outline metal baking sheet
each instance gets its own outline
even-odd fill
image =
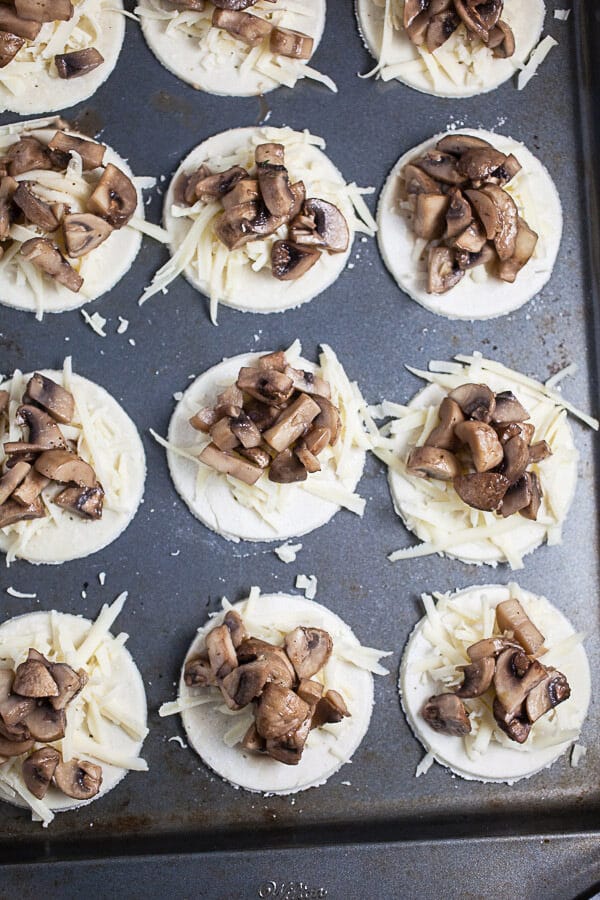
[[[513,787],[467,783],[437,766],[417,781],[413,773],[423,753],[400,713],[396,689],[397,668],[404,641],[419,616],[419,593],[518,578],[523,587],[548,595],[588,636],[587,645],[597,693],[600,652],[598,613],[597,439],[576,423],[572,424],[581,457],[578,491],[561,546],[536,550],[516,576],[504,565],[494,571],[434,557],[390,564],[385,555],[410,539],[392,510],[383,466],[370,458],[359,490],[369,499],[363,521],[345,512],[304,539],[296,564],[282,564],[267,545],[231,545],[206,530],[188,512],[170,484],[163,450],[150,439],[149,427],[165,434],[176,392],[185,389],[189,376],[241,351],[276,349],[299,337],[309,358],[322,340],[330,343],[369,401],[405,400],[420,386],[403,365],[427,366],[427,360],[477,350],[542,379],[573,361],[578,371],[564,386],[567,397],[585,409],[598,413],[598,131],[592,101],[600,92],[600,75],[591,63],[600,37],[599,12],[593,0],[576,2],[568,23],[553,20],[553,10],[570,4],[547,0],[546,30],[560,41],[523,93],[510,82],[490,94],[455,102],[421,95],[395,82],[388,85],[356,77],[373,65],[358,36],[350,0],[330,0],[326,33],[313,63],[338,81],[338,95],[307,82],[254,99],[226,99],[195,92],[165,71],[148,50],[136,23],[128,21],[125,48],[114,74],[90,101],[66,114],[82,129],[99,136],[128,158],[136,175],[169,176],[192,147],[218,130],[261,122],[309,129],[327,139],[327,152],[349,180],[379,189],[399,154],[450,124],[490,128],[522,140],[546,163],[559,188],[566,214],[562,246],[552,279],[538,298],[507,318],[470,324],[435,317],[401,295],[379,258],[374,240],[355,242],[351,265],[324,295],[296,311],[262,317],[221,308],[218,329],[209,324],[206,302],[182,279],[140,309],[136,300],[166,254],[148,239],[130,272],[95,308],[108,319],[106,339],[94,335],[77,310],[36,321],[30,315],[0,307],[0,370],[60,365],[65,354],[72,354],[76,371],[104,385],[129,410],[145,440],[149,471],[144,505],[122,538],[92,557],[53,568],[20,563],[0,571],[1,618],[44,607],[93,616],[122,589],[131,593],[120,623],[147,685],[151,731],[144,748],[150,774],[130,774],[111,794],[81,811],[59,815],[47,832],[9,804],[0,805],[0,895],[49,896],[163,895],[220,897],[305,896],[333,897],[511,895],[517,882],[522,897],[574,897],[600,881],[600,762],[597,746],[600,707],[594,698],[582,738],[589,755],[578,769],[567,761]],[[298,572],[318,575],[318,599],[348,621],[364,643],[394,651],[389,678],[377,680],[372,726],[352,762],[322,787],[286,799],[234,791],[209,772],[192,752],[167,739],[183,733],[178,720],[157,718],[159,703],[172,697],[180,663],[195,630],[224,593],[235,601],[254,583],[267,590],[291,590]],[[38,594],[35,602],[7,596],[7,586]],[[162,198],[155,190],[147,215],[158,222]],[[116,335],[119,314],[131,321],[126,335]]]

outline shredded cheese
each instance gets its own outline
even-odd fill
[[[559,44],[551,35],[544,37],[533,51],[527,63],[522,68],[517,80],[517,86],[519,90],[523,90],[536,73],[539,67],[546,58],[551,49]]]

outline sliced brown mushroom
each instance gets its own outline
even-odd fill
[[[15,466],[7,470],[5,474],[0,477],[0,505],[4,504],[13,492],[24,480],[31,468],[27,462],[18,461]]]
[[[210,429],[210,435],[213,442],[221,451],[229,451],[234,449],[239,445],[239,441],[235,434],[231,431],[231,425],[232,419],[229,417],[223,417],[216,422]]]
[[[309,717],[310,707],[292,690],[276,683],[269,682],[265,686],[256,709],[256,728],[260,736],[268,740],[279,738],[295,730]]]
[[[22,404],[16,411],[16,423],[29,428],[29,443],[36,445],[41,450],[66,449],[67,443],[55,419],[44,410],[30,404]]]
[[[448,396],[459,405],[465,417],[487,423],[491,423],[495,410],[495,395],[486,384],[465,383],[450,391]]]
[[[287,484],[305,481],[308,474],[307,470],[296,455],[291,449],[286,449],[275,456],[271,463],[268,476],[269,480],[275,483]]]
[[[281,144],[273,143],[265,143],[257,146],[255,150],[255,156],[257,171],[257,176],[262,198],[267,208],[273,216],[290,216],[295,200],[294,196],[291,191],[287,169],[284,164],[285,147]]]
[[[304,437],[304,444],[309,452],[315,456],[318,456],[331,442],[331,433],[329,428],[313,425]]]
[[[451,188],[448,193],[450,202],[446,212],[444,239],[451,239],[460,235],[466,230],[471,223],[473,218],[472,210],[469,203],[458,188]]]
[[[313,50],[314,42],[313,38],[306,34],[279,26],[274,26],[271,32],[269,46],[272,53],[290,58],[306,60],[310,58]]]
[[[0,68],[4,68],[13,60],[25,42],[24,38],[18,36],[13,33],[5,31],[0,31]]]
[[[23,243],[20,248],[21,255],[42,271],[54,278],[56,281],[75,293],[79,291],[83,283],[82,278],[61,254],[57,246],[46,238],[33,238]]]
[[[260,696],[267,682],[269,673],[269,663],[267,659],[261,658],[238,666],[224,677],[220,685],[221,691],[228,706],[233,709],[241,709]]]
[[[88,800],[95,796],[99,793],[102,783],[102,768],[86,760],[72,760],[65,762],[61,760],[55,769],[54,778],[56,785],[65,795],[77,800]]]
[[[67,450],[49,450],[42,453],[36,460],[34,464],[36,470],[47,477],[56,481],[64,483],[73,482],[80,487],[93,488],[97,486],[96,478],[93,468],[74,453]]]
[[[229,209],[234,206],[250,202],[255,203],[259,202],[261,198],[257,180],[249,177],[244,177],[234,185],[235,186],[221,197],[221,201],[224,209]]]
[[[296,679],[295,671],[283,647],[278,647],[256,638],[245,638],[237,649],[238,661],[244,663],[260,659],[266,659],[269,664],[268,681],[277,683],[289,688],[295,687]]]
[[[494,429],[487,423],[475,420],[458,423],[454,429],[456,437],[462,442],[469,446],[475,468],[478,473],[488,472],[503,462],[504,450]]]
[[[340,693],[334,690],[328,690],[322,698],[318,700],[317,704],[312,717],[311,728],[318,728],[325,724],[336,724],[340,722],[345,718],[351,715],[344,700]]]
[[[284,643],[286,653],[293,665],[299,679],[309,679],[324,667],[329,659],[333,648],[333,642],[330,636],[326,631],[316,628],[298,627],[286,635]]]
[[[537,442],[529,447],[529,460],[530,464],[536,464],[542,461],[552,455],[552,451],[548,443],[544,440]]]
[[[208,658],[198,657],[187,661],[184,668],[184,681],[186,685],[192,687],[201,686],[216,685],[216,678],[209,662]]]
[[[466,152],[475,149],[484,149],[491,148],[491,144],[483,139],[472,135],[457,133],[449,133],[439,140],[436,145],[437,149],[443,152],[452,154],[460,157]]]
[[[255,448],[260,446],[262,439],[261,433],[252,420],[247,414],[242,412],[237,416],[230,419],[230,428],[237,441],[246,449]]]
[[[98,142],[67,134],[63,131],[57,131],[47,145],[49,150],[60,151],[67,154],[74,150],[81,158],[83,170],[87,171],[100,167],[103,163],[106,147],[102,144]]]
[[[303,440],[299,440],[294,448],[294,453],[306,471],[310,474],[321,471],[321,467],[320,463],[316,455],[309,450]]]
[[[491,686],[495,670],[495,659],[491,656],[486,656],[466,666],[460,667],[465,675],[462,683],[455,691],[456,696],[463,698],[472,698],[480,696]]]
[[[452,246],[458,250],[462,250],[469,253],[480,253],[486,245],[486,234],[483,228],[478,221],[473,221],[463,232],[451,241]]]
[[[265,469],[271,464],[271,456],[264,447],[253,447],[248,449],[240,448],[238,451],[239,453],[261,469]]]
[[[130,178],[122,171],[110,162],[106,167],[87,203],[88,211],[94,213],[107,220],[114,228],[119,229],[127,224],[136,211],[138,200],[136,189]]]
[[[70,666],[65,663],[53,663],[50,667],[50,673],[58,686],[59,692],[57,696],[50,698],[50,703],[55,710],[65,709],[68,704],[77,696],[86,684],[88,680],[87,675],[83,669],[76,671]]]
[[[493,240],[498,232],[500,225],[498,208],[490,196],[481,190],[467,189],[465,195],[476,213],[485,231],[486,239]]]
[[[66,715],[64,709],[55,710],[48,702],[42,702],[37,704],[33,710],[25,717],[24,722],[30,733],[31,737],[40,742],[47,743],[61,739],[64,737],[66,725]]]
[[[480,265],[486,265],[496,260],[497,256],[490,244],[485,244],[479,252],[474,253],[458,249],[454,249],[456,262],[460,269],[464,270],[468,270]]]
[[[221,451],[215,444],[210,443],[200,452],[199,459],[205,464],[219,472],[232,476],[247,484],[252,485],[260,478],[263,472],[261,468],[250,463],[233,454]]]
[[[320,413],[314,421],[313,428],[325,428],[329,430],[331,436],[329,441],[332,445],[336,444],[341,434],[342,423],[340,414],[338,409],[328,398],[321,395],[313,395],[312,399],[320,408]]]
[[[28,790],[39,800],[44,798],[52,781],[57,766],[61,758],[58,751],[50,747],[43,747],[32,754],[24,760],[22,768],[23,779]]]
[[[250,726],[242,739],[241,744],[242,748],[250,751],[263,753],[265,752],[266,742],[257,732],[255,723],[253,722]]]
[[[38,498],[30,507],[24,507],[20,504],[10,499],[0,506],[0,528],[7,527],[20,521],[32,520],[46,516],[46,510],[42,501]]]
[[[505,495],[499,508],[499,511],[502,517],[506,518],[526,508],[530,505],[532,496],[530,484],[531,484],[529,473],[525,473],[522,477],[517,480],[508,490]]]
[[[74,11],[72,3],[68,0],[14,0],[16,12],[20,18],[41,23],[57,21],[67,21],[71,19]]]
[[[496,403],[492,421],[497,424],[516,423],[524,422],[529,418],[529,414],[511,391],[505,391],[496,394]]]
[[[520,602],[515,597],[498,604],[496,608],[496,617],[498,626],[501,631],[512,632],[519,644],[530,654],[536,654],[543,647],[544,637],[527,615]]]
[[[258,1],[256,0],[212,0],[213,5],[221,9],[232,10],[236,11],[243,10],[252,6]]]
[[[315,248],[306,247],[287,240],[278,240],[273,245],[271,252],[271,270],[274,277],[281,281],[296,280],[306,273],[320,259],[320,251]]]
[[[457,13],[469,32],[471,32],[478,37],[486,44],[489,37],[489,31],[479,14],[477,7],[465,0],[454,0],[454,5]]]
[[[242,391],[238,388],[236,384],[232,384],[218,394],[214,409],[217,416],[217,418],[225,416],[234,417],[241,413],[244,401]]]
[[[413,164],[424,171],[432,178],[439,182],[451,185],[461,185],[466,183],[466,177],[458,171],[456,157],[438,150],[429,150],[423,156],[413,160]]]
[[[543,494],[540,482],[538,476],[533,472],[525,473],[529,479],[529,486],[531,494],[531,499],[528,506],[520,510],[521,515],[533,521],[537,520],[537,516],[541,505]]]
[[[513,31],[507,23],[500,19],[490,32],[488,47],[493,50],[494,57],[501,58],[508,58],[514,55],[516,44]]]
[[[233,645],[236,650],[248,636],[241,616],[235,611],[235,610],[229,609],[224,618],[224,623],[230,631],[231,638]]]
[[[471,724],[465,707],[461,699],[455,693],[446,693],[431,697],[424,706],[422,712],[423,717],[434,731],[453,736],[463,736],[471,732]]]
[[[303,209],[304,214],[314,220],[316,232],[321,240],[321,246],[333,253],[341,253],[347,250],[350,238],[347,222],[340,210],[333,204],[317,198],[309,198],[304,202]]]
[[[421,169],[413,164],[407,164],[402,171],[404,193],[409,197],[422,193],[431,194],[440,193],[440,186],[435,180]]]
[[[538,234],[532,230],[522,218],[518,216],[516,238],[513,255],[509,258],[502,260],[498,270],[500,278],[509,283],[513,283],[518,273],[529,261],[533,256],[538,240]]]
[[[99,520],[102,516],[104,499],[105,493],[101,485],[98,483],[91,487],[71,486],[66,488],[53,498],[53,503],[62,508],[76,514],[85,519]]]
[[[109,222],[102,218],[91,213],[69,213],[64,216],[62,223],[64,238],[68,255],[73,258],[84,256],[102,244],[111,234],[113,229]]]
[[[503,498],[510,485],[508,479],[502,474],[495,472],[482,472],[461,475],[454,479],[454,489],[462,500],[471,507],[485,511],[495,511],[499,508]]]
[[[30,713],[35,709],[37,701],[33,698],[25,697],[10,693],[5,699],[0,702],[0,725],[4,726],[6,730],[5,736],[10,740],[16,738],[22,740],[29,739],[30,735],[25,726],[21,724]],[[13,734],[13,727],[21,725],[21,729],[15,729]],[[28,732],[19,737],[19,732]],[[10,674],[12,679],[12,671]]]
[[[102,54],[95,47],[90,47],[84,49],[55,55],[54,60],[58,75],[63,79],[71,79],[83,76],[98,68],[104,61]]]
[[[529,721],[533,724],[544,714],[569,698],[571,691],[566,677],[559,671],[549,670],[545,679],[528,693],[525,703],[525,708]]]
[[[434,240],[442,237],[446,227],[446,217],[450,204],[450,196],[438,193],[432,194],[420,193],[416,195],[415,211],[412,223],[413,229],[417,237],[427,240]]]
[[[445,397],[442,401],[438,411],[439,423],[431,432],[425,442],[425,446],[448,450],[455,450],[458,442],[454,434],[454,427],[464,420],[464,415],[460,407],[456,401],[449,397]]]
[[[249,242],[256,239],[256,233],[252,227],[258,214],[258,206],[256,202],[244,202],[226,209],[217,221],[214,227],[215,236],[231,251],[237,250]]]
[[[457,264],[454,254],[448,247],[436,246],[429,249],[428,258],[428,268],[427,289],[428,293],[434,293],[438,294],[445,293],[453,287],[462,279],[464,272]]]
[[[273,405],[270,401],[266,402],[261,402],[255,399],[252,399],[244,404],[244,410],[260,431],[262,432],[272,425],[276,420],[280,414],[280,405]]]
[[[58,687],[45,664],[38,660],[30,658],[18,666],[16,670],[12,688],[13,693],[32,698],[46,698],[58,696],[59,692]]]
[[[0,737],[0,757],[9,758],[19,756],[31,750],[35,743],[32,738],[22,741],[13,741]]]
[[[498,725],[508,736],[512,740],[520,744],[524,743],[527,739],[531,730],[531,724],[519,714],[511,714],[506,711],[496,696],[493,705],[493,712],[494,718]]]
[[[301,370],[296,369],[286,363],[283,370],[292,380],[295,390],[301,391],[306,394],[312,395],[316,394],[330,399],[331,393],[330,385],[323,379],[309,371]]]
[[[265,431],[262,436],[266,442],[279,453],[288,448],[293,442],[307,431],[309,426],[321,413],[320,405],[307,394],[301,393],[289,406],[284,409],[274,425]]]
[[[297,690],[298,696],[311,707],[314,708],[323,695],[324,689],[323,685],[316,681],[311,679],[301,679],[298,685]]]
[[[468,150],[461,155],[457,164],[458,170],[472,183],[474,187],[478,187],[481,183],[489,181],[490,176],[505,163],[507,156],[503,153],[490,146],[486,148],[472,148]]]
[[[452,9],[449,8],[432,17],[427,28],[425,43],[429,52],[433,52],[441,47],[450,37],[454,32],[460,23],[459,18]]]
[[[262,402],[274,406],[283,406],[293,394],[294,388],[292,379],[287,375],[274,369],[261,369],[253,367],[242,367],[239,372],[236,384],[239,389]],[[255,421],[250,411],[249,416]]]
[[[529,444],[535,432],[535,428],[532,423],[522,422],[517,422],[498,425],[493,425],[496,431],[500,440],[503,445],[513,437],[519,435]]]
[[[307,738],[310,732],[311,724],[311,718],[309,714],[300,725],[288,733],[278,738],[266,740],[265,745],[265,751],[269,756],[278,761],[287,765],[296,765],[300,761]]]
[[[467,648],[467,653],[472,662],[476,662],[488,656],[495,657],[499,655],[502,651],[510,647],[514,649],[519,649],[519,645],[514,642],[508,640],[504,637],[490,637],[479,641]]]
[[[237,667],[238,663],[237,657],[229,629],[225,623],[212,629],[207,635],[206,640],[206,645],[211,668],[217,679],[222,679]]]
[[[196,180],[194,189],[196,197],[204,202],[208,202],[219,199],[225,195],[229,194],[238,183],[248,178],[248,173],[246,169],[237,165],[231,167],[224,171],[212,174],[205,168],[206,173],[203,177]]]
[[[49,483],[49,479],[39,473],[35,469],[31,469],[27,476],[18,488],[12,493],[12,499],[19,503],[25,507],[30,507]]]
[[[496,251],[501,261],[506,261],[515,255],[516,249],[518,218],[518,211],[514,200],[507,192],[497,185],[486,183],[482,187],[480,192],[490,199],[495,206],[497,219],[497,226],[495,235],[493,239]]]
[[[204,433],[209,433],[211,428],[217,420],[217,416],[215,410],[209,407],[206,407],[201,409],[189,419],[190,425],[195,429]]]
[[[517,715],[529,692],[546,678],[547,670],[536,660],[531,660],[520,650],[509,649],[503,651],[496,660],[496,668],[493,681],[498,701],[509,716]]]
[[[49,204],[34,195],[29,184],[25,182],[20,182],[12,197],[13,202],[21,209],[27,221],[37,226],[47,232],[53,232],[58,228],[59,222],[52,210]]]
[[[452,452],[441,448],[430,446],[414,447],[410,453],[406,464],[409,474],[419,477],[430,477],[438,480],[451,481],[459,475],[461,470],[458,461]]]
[[[51,379],[37,372],[29,379],[23,399],[25,404],[35,403],[51,415],[57,421],[63,424],[71,423],[74,413],[74,398],[71,392],[59,385]]]
[[[272,31],[272,25],[266,20],[248,13],[226,9],[217,8],[213,11],[212,25],[226,31],[234,37],[250,47],[257,47]]]
[[[14,8],[4,3],[0,3],[0,30],[13,34],[19,37],[33,42],[37,37],[41,29],[41,23],[30,18],[22,18],[16,13]],[[9,174],[18,174],[9,170]],[[52,166],[45,166],[42,168],[49,168]]]
[[[508,479],[512,486],[524,475],[530,460],[529,446],[522,436],[516,435],[503,444],[504,458],[499,469]]]

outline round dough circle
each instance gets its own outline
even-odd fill
[[[240,57],[234,54],[217,57],[214,53],[210,66],[205,65],[199,49],[204,41],[186,33],[181,27],[167,32],[171,20],[151,18],[142,14],[140,18],[142,31],[150,49],[161,64],[179,79],[189,84],[195,89],[222,96],[252,96],[265,94],[280,86],[279,82],[255,69],[240,68],[240,64],[253,49],[239,42]],[[312,37],[314,41],[313,54],[317,48],[325,28],[326,5],[325,0],[302,0],[303,13],[295,17],[295,24],[290,26]],[[141,0],[140,7],[150,11],[155,7],[151,0]],[[285,6],[285,0],[276,5]]]
[[[570,426],[565,417],[557,429],[556,447],[566,450],[571,458],[569,466],[558,465],[557,455],[550,456],[540,465],[539,474],[545,496],[552,493],[552,509],[561,511],[561,524],[566,517],[574,496],[577,479],[577,458]],[[422,540],[427,540],[419,521],[409,511],[416,503],[423,502],[423,497],[411,482],[397,471],[389,467],[388,480],[395,510],[409,530]],[[461,560],[466,563],[495,565],[507,561],[503,552],[489,541],[481,540],[461,544],[443,551],[443,555]],[[510,518],[515,521],[509,537],[515,542],[514,551],[521,558],[541,545],[548,533],[547,527],[539,522],[526,519],[517,513]],[[488,384],[494,391],[512,390],[526,407],[529,394],[525,385],[486,372],[480,374],[479,382]],[[447,394],[438,385],[430,384],[414,396],[409,402],[408,407],[421,408],[439,404]],[[397,436],[397,445],[394,452],[403,458],[407,456],[410,444],[406,432]],[[447,529],[451,532],[459,526],[449,518]]]
[[[315,265],[297,280],[279,281],[273,277],[269,266],[255,273],[248,263],[239,284],[231,293],[219,297],[219,303],[238,310],[259,313],[279,312],[297,307],[309,301],[327,289],[338,277],[344,269],[350,256],[354,234],[353,224],[354,216],[350,202],[342,203],[337,202],[346,219],[350,235],[348,248],[343,254],[323,252]],[[229,130],[216,135],[196,147],[179,166],[170,184],[166,195],[163,213],[164,225],[170,236],[170,251],[172,255],[179,248],[189,230],[190,220],[183,217],[174,217],[170,211],[174,201],[174,187],[181,173],[191,173],[208,159],[218,159],[236,153],[242,145],[250,147],[252,138],[264,134],[264,141],[278,141],[277,132],[289,136],[291,129],[267,129],[268,135],[260,127],[248,127]],[[313,145],[305,144],[303,161],[312,167],[319,167],[319,179],[341,186],[346,185],[343,176],[323,152]],[[210,294],[209,281],[199,278],[197,270],[188,265],[184,272],[186,279],[198,290],[206,296]],[[304,180],[307,190],[307,196],[311,196],[310,186],[315,176],[307,170],[294,172],[291,181]]]
[[[415,670],[415,665],[431,652],[432,646],[423,634],[425,616],[415,627],[407,643],[401,663],[399,688],[403,710],[414,734],[436,761],[461,777],[470,780],[511,784],[523,778],[527,778],[552,765],[573,744],[573,738],[557,745],[526,751],[516,744],[514,750],[492,741],[484,754],[474,761],[465,752],[462,738],[441,734],[433,730],[421,715],[422,707],[429,697],[442,691],[438,685]],[[571,652],[564,656],[556,667],[565,674],[571,688],[571,697],[559,706],[563,719],[569,715],[568,730],[579,730],[585,719],[590,699],[591,687],[589,663],[583,646],[579,643]],[[573,627],[563,614],[545,598],[521,589],[519,600],[534,623],[544,634],[547,645],[552,646],[574,633]],[[484,593],[494,607],[511,596],[509,588],[501,585],[487,585],[463,589],[451,595],[453,602],[459,601],[463,609],[476,613],[480,608],[481,597]]]
[[[87,556],[102,549],[116,540],[134,518],[143,495],[146,471],[145,453],[136,426],[122,407],[104,388],[80,376],[72,374],[74,393],[84,400],[88,408],[97,409],[103,407],[108,410],[111,423],[120,437],[120,453],[129,475],[120,500],[123,509],[119,511],[104,507],[101,520],[95,521],[86,521],[75,515],[70,516],[63,514],[59,520],[46,525],[27,542],[21,558],[36,564],[58,564]],[[0,529],[0,551],[7,553],[14,539],[9,529]],[[42,374],[62,385],[62,372],[54,370],[37,370]],[[11,381],[2,382],[2,389],[11,390]],[[32,374],[24,375],[24,386]],[[35,526],[37,519],[29,523]]]
[[[296,484],[286,485],[286,507],[280,514],[280,521],[276,530],[255,511],[240,504],[233,495],[225,478],[215,473],[204,486],[201,495],[196,495],[197,464],[167,449],[168,466],[175,488],[190,510],[204,525],[229,540],[265,541],[284,540],[308,533],[327,523],[340,508],[336,504],[309,494]],[[189,418],[202,407],[214,405],[218,393],[235,382],[241,367],[255,364],[259,357],[266,354],[262,352],[244,354],[227,359],[203,373],[192,383],[176,406],[169,425],[168,442],[178,447],[190,447],[199,435],[189,423]],[[352,446],[348,451],[347,473],[342,482],[346,489],[354,491],[361,477],[365,461],[365,452]],[[314,372],[317,367],[301,357],[297,362],[297,367]],[[329,465],[321,471],[334,483],[341,482]]]
[[[208,703],[182,711],[182,720],[190,744],[208,766],[225,781],[250,791],[286,795],[322,785],[350,759],[368,730],[373,704],[373,678],[370,672],[359,668],[338,657],[335,662],[336,681],[335,686],[343,695],[352,716],[335,725],[336,739],[334,743],[321,737],[316,729],[311,733],[301,759],[297,766],[283,764],[269,757],[249,752],[238,746],[228,747],[222,739],[235,720],[217,711],[217,704]],[[259,608],[261,618],[266,619],[286,633],[298,626],[317,627],[328,631],[334,642],[342,640],[344,644],[359,647],[360,643],[350,628],[343,620],[320,604],[297,596],[284,594],[266,594],[253,601]],[[186,656],[186,661],[201,651],[207,633],[223,621],[226,612],[222,612],[200,629]],[[199,695],[185,685],[182,669],[179,690],[180,700]],[[244,600],[233,607],[243,618],[248,601]]]
[[[109,7],[104,9],[97,17],[102,26],[93,44],[103,57],[105,61],[91,72],[83,76],[71,79],[60,79],[56,74],[52,75],[45,69],[39,72],[33,71],[26,74],[27,88],[17,95],[0,83],[0,111],[9,111],[22,115],[43,114],[71,107],[91,97],[96,91],[110,76],[117,63],[125,35],[125,19],[122,0],[104,4]],[[43,24],[37,42],[46,43],[53,30],[53,23]],[[11,73],[12,62],[4,71],[8,77]],[[76,5],[82,5],[82,0]]]
[[[458,84],[438,68],[438,78],[444,84],[434,88],[426,67],[418,67],[418,62],[421,58],[417,49],[408,38],[403,28],[393,33],[388,65],[407,62],[407,70],[401,75],[396,76],[397,80],[423,93],[446,98],[465,98],[492,91],[510,78],[522,67],[539,40],[545,17],[545,6],[543,0],[506,0],[502,17],[512,28],[516,44],[515,53],[510,59],[498,59],[491,57],[486,67],[489,71],[480,73],[479,83]],[[378,59],[382,41],[384,4],[377,4],[372,0],[354,0],[360,34],[366,47],[374,58]],[[457,66],[463,65],[456,59]]]
[[[103,243],[84,258],[88,274],[79,292],[73,292],[50,277],[42,275],[44,282],[44,312],[55,313],[71,310],[97,299],[111,290],[129,270],[139,252],[142,236],[139,230],[126,226],[113,232]],[[28,282],[21,283],[17,278],[20,270],[10,264],[4,264],[0,259],[0,304],[31,312],[37,312],[36,296]],[[105,163],[112,163],[133,180],[134,176],[126,162],[111,148],[107,146],[104,158]],[[17,141],[22,133],[33,135],[47,144],[56,132],[56,128],[29,129],[14,136]],[[138,204],[135,215],[140,218],[144,218],[143,198],[137,186]],[[87,136],[68,129],[66,134],[89,140]]]
[[[117,699],[130,715],[131,719],[145,726],[147,721],[147,708],[144,684],[140,673],[129,651],[115,641],[112,676],[124,687],[118,693]],[[129,770],[102,763],[102,783],[99,793],[89,800],[75,801],[51,785],[43,802],[56,812],[61,812],[78,809],[99,799],[115,787],[127,774]],[[51,613],[41,611],[12,618],[0,625],[0,656],[3,641],[29,633],[51,639],[52,633]],[[133,738],[121,728],[103,719],[111,750],[128,757],[138,756],[144,742]],[[72,614],[57,613],[59,621],[67,622],[73,627],[75,642],[81,642],[93,624],[90,620]],[[22,808],[28,808],[20,796],[10,797],[2,793],[2,782],[0,779],[0,799]],[[95,760],[87,754],[81,754],[81,758]]]
[[[407,163],[435,145],[445,135],[439,134],[410,150],[399,159],[386,180],[379,199],[377,215],[379,248],[386,266],[403,292],[430,311],[452,319],[477,320],[493,318],[511,313],[538,294],[549,280],[559,249],[562,232],[562,208],[557,190],[547,169],[523,144],[510,138],[486,131],[464,128],[455,133],[477,136],[487,141],[498,150],[507,154],[514,153],[523,168],[507,187],[512,191],[512,186],[526,197],[525,220],[540,237],[534,256],[519,273],[513,285],[488,275],[483,282],[477,282],[467,273],[456,286],[444,294],[429,294],[426,289],[426,267],[416,265],[413,259],[415,237],[407,218],[396,210],[399,174]],[[541,198],[537,207],[532,203],[535,197]]]

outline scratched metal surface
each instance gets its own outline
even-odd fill
[[[590,47],[598,17],[592,0],[565,24],[552,19],[560,0],[549,0],[545,29],[560,41],[524,93],[509,83],[489,95],[456,102],[424,96],[403,86],[358,79],[372,64],[358,36],[350,0],[330,0],[327,29],[313,63],[337,79],[338,95],[306,82],[256,99],[221,99],[195,92],[163,70],[147,48],[136,23],[128,21],[125,47],[115,73],[90,101],[67,114],[82,129],[99,136],[128,158],[136,175],[169,176],[192,147],[216,131],[259,122],[268,111],[270,124],[308,128],[326,138],[329,154],[348,180],[380,189],[389,169],[404,151],[451,123],[495,129],[525,141],[549,168],[559,188],[566,213],[563,240],[554,275],[540,296],[512,316],[491,322],[455,323],[429,314],[399,292],[381,262],[374,241],[356,242],[350,266],[322,298],[285,315],[253,316],[221,308],[219,328],[210,326],[205,301],[182,279],[141,309],[135,301],[166,254],[148,239],[131,270],[110,295],[93,306],[108,320],[105,340],[92,333],[78,311],[47,317],[41,325],[28,315],[0,307],[0,370],[57,366],[71,352],[76,370],[104,385],[129,410],[145,441],[149,468],[145,502],[128,531],[110,547],[88,559],[51,568],[20,563],[0,571],[1,618],[43,607],[93,615],[122,589],[131,593],[120,623],[147,685],[151,730],[144,749],[151,773],[129,775],[111,794],[82,811],[59,815],[47,832],[31,822],[23,811],[1,804],[0,891],[34,889],[38,861],[58,863],[47,870],[46,891],[77,896],[77,873],[86,873],[87,895],[103,896],[104,879],[119,878],[116,857],[130,857],[130,873],[162,870],[140,854],[190,853],[183,868],[164,861],[183,897],[192,872],[207,871],[198,896],[255,897],[262,880],[296,880],[330,888],[330,896],[377,896],[356,880],[371,866],[387,880],[380,896],[394,896],[390,883],[426,897],[434,882],[415,883],[430,869],[427,845],[451,872],[468,858],[470,844],[460,839],[512,837],[512,870],[544,871],[545,897],[558,896],[542,846],[567,832],[573,836],[559,844],[570,863],[561,870],[568,897],[585,890],[600,874],[580,861],[598,856],[597,828],[600,809],[597,702],[594,698],[582,739],[589,751],[584,764],[575,770],[563,759],[548,771],[511,788],[462,782],[437,766],[417,781],[413,773],[423,753],[400,713],[395,685],[401,649],[418,616],[419,593],[514,578],[504,565],[495,571],[432,557],[390,565],[385,554],[410,540],[391,508],[383,466],[370,458],[359,490],[369,499],[363,521],[343,511],[328,525],[303,539],[297,564],[284,566],[267,546],[233,546],[206,530],[189,514],[171,486],[163,451],[149,437],[150,426],[164,434],[177,393],[190,377],[229,355],[284,346],[299,336],[309,357],[323,340],[330,343],[371,402],[386,398],[404,402],[419,385],[402,367],[477,349],[542,380],[570,361],[579,365],[564,392],[581,407],[598,412],[592,259],[588,254],[585,199],[591,200],[593,167],[584,168],[584,143],[593,139],[590,107],[580,108],[577,92],[576,36]],[[224,593],[234,601],[256,583],[266,591],[291,589],[298,571],[319,576],[318,598],[349,622],[364,643],[392,650],[390,677],[378,680],[371,728],[353,760],[323,787],[289,798],[266,798],[231,789],[210,773],[192,752],[167,739],[183,733],[177,720],[158,720],[156,708],[172,696],[180,662],[195,630]],[[561,546],[536,550],[517,577],[524,587],[548,595],[589,637],[587,643],[597,692],[599,659],[596,444],[591,433],[573,424],[581,459],[577,495]],[[585,103],[593,96],[592,77],[579,57]],[[306,847],[330,844],[319,867],[315,868]],[[4,590],[8,586],[39,595],[37,601],[13,599]],[[361,866],[348,866],[344,846],[357,845]],[[158,222],[162,198],[154,191],[147,215]],[[131,321],[126,335],[116,335],[119,314]],[[501,871],[490,864],[491,884],[502,887]],[[165,895],[158,881],[145,884],[151,896]],[[523,896],[538,896],[534,879],[527,880]],[[402,842],[377,851],[375,843]]]

